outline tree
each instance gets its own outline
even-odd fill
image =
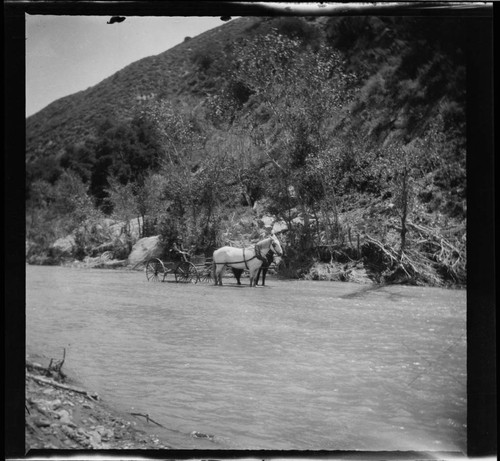
[[[89,182],[92,174],[92,168],[95,162],[95,151],[85,143],[80,143],[78,144],[71,144],[65,148],[65,151],[60,160],[61,167],[67,170],[72,170],[81,177],[84,182]]]
[[[42,180],[36,180],[31,185],[31,193],[27,200],[26,215],[26,237],[28,241],[32,241],[42,246],[47,244],[54,234],[54,227],[49,225],[53,217],[53,213],[50,206],[54,199],[54,192],[53,187],[49,182]]]
[[[407,223],[411,215],[415,205],[419,188],[418,179],[422,178],[425,171],[425,152],[414,148],[412,145],[391,144],[385,148],[384,156],[379,158],[379,167],[383,173],[387,185],[386,189],[392,197],[392,202],[400,223],[400,243],[398,255],[401,262],[407,243]]]
[[[112,216],[119,221],[123,222],[122,232],[125,234],[125,242],[128,248],[129,252],[132,250],[133,242],[130,222],[139,215],[139,211],[138,202],[134,192],[134,184],[130,182],[124,185],[115,177],[111,176],[108,178],[109,186],[105,191],[108,196],[106,200],[112,208]]]
[[[143,237],[160,234],[160,229],[159,224],[163,218],[167,215],[170,203],[167,199],[165,193],[167,186],[167,181],[166,177],[159,173],[150,173],[144,180],[142,184],[136,186],[136,197],[139,216],[141,216],[143,225],[142,232]]]
[[[328,149],[333,139],[332,127],[343,107],[352,98],[348,87],[353,77],[344,70],[340,54],[323,44],[316,44],[315,48],[308,47],[298,38],[288,37],[273,31],[266,35],[260,36],[235,46],[233,53],[235,57],[232,79],[248,88],[252,95],[247,105],[260,105],[266,108],[271,117],[264,125],[257,112],[251,112],[248,117],[248,127],[258,147],[264,150],[275,169],[273,187],[279,185],[282,191],[274,193],[274,197],[279,197],[280,207],[296,203],[304,221],[303,230],[305,244],[311,246],[309,212],[315,213],[315,206],[322,197],[323,191],[316,171],[308,166],[308,159]],[[237,105],[226,104],[221,112]]]
[[[32,186],[32,194],[27,205],[27,240],[35,242],[40,253],[47,253],[52,243],[58,238],[73,234],[77,243],[76,256],[83,257],[87,252],[88,247],[92,245],[95,234],[95,226],[101,218],[101,214],[95,207],[94,201],[89,194],[88,187],[74,171],[64,171],[56,182],[52,185],[44,181],[35,181]]]
[[[43,181],[52,184],[54,184],[61,175],[63,170],[56,159],[51,156],[43,155],[33,160],[26,162],[26,194],[28,199],[32,190],[32,185],[37,181]]]
[[[91,215],[94,209],[94,205],[92,200],[88,193],[88,187],[76,173],[72,171],[65,171],[54,185],[54,201],[52,206],[58,215],[65,215],[72,218],[70,221],[73,226],[77,226],[84,222],[87,217]]]
[[[99,131],[99,135],[96,141],[95,154],[95,161],[92,168],[91,179],[91,191],[98,201],[98,205],[102,205],[105,212],[111,212],[109,205],[105,200],[107,196],[106,191],[109,185],[108,177],[112,176],[124,185],[130,183],[141,183],[151,170],[157,170],[160,164],[161,154],[160,136],[155,130],[154,125],[145,117],[137,116],[129,123],[113,124],[107,119]]]
[[[236,195],[232,164],[229,160],[228,156],[226,152],[211,155],[206,158],[201,167],[193,176],[196,186],[196,198],[193,205],[199,208],[198,214],[199,218],[198,223],[192,222],[196,227],[196,235],[199,246],[206,251],[215,249],[216,245],[216,238],[219,232],[218,226],[226,206],[230,203],[232,198]]]
[[[215,229],[218,210],[232,191],[231,186],[232,175],[228,163],[228,155],[217,146],[213,152],[207,149],[207,139],[203,128],[194,115],[190,113],[184,113],[181,109],[163,100],[150,105],[144,114],[154,125],[160,137],[162,147],[161,166],[157,179],[161,176],[161,196],[166,205],[157,224],[163,228],[162,233],[169,239],[172,235],[172,229],[165,229],[165,224],[175,228],[175,234],[181,234],[204,249],[214,245]],[[153,193],[148,183],[148,195]]]
[[[159,161],[161,166],[179,164],[193,167],[199,159],[197,154],[201,153],[204,148],[206,140],[206,136],[201,126],[191,112],[185,113],[182,107],[175,106],[166,100],[162,100],[151,103],[147,109],[145,109],[141,116],[154,126],[155,130],[158,135],[158,140],[160,147],[160,156]]]
[[[249,133],[245,130],[238,126],[234,126],[224,132],[223,136],[214,136],[210,143],[209,148],[223,157],[228,164],[226,170],[230,177],[230,181],[234,181],[233,185],[239,189],[236,195],[240,197],[241,204],[252,207],[256,201],[262,196],[265,181],[263,167],[270,162],[260,151]]]

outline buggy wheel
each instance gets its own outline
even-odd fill
[[[176,282],[187,282],[195,284],[197,283],[199,279],[198,272],[195,265],[189,262],[185,262],[180,264],[175,271]]]
[[[146,267],[146,276],[148,281],[152,281],[157,282],[161,281],[163,282],[166,276],[166,271],[165,267],[163,263],[160,259],[155,258],[148,261]]]
[[[212,266],[211,265],[207,266],[206,264],[201,270],[201,272],[199,276],[201,282],[208,283],[213,282]]]

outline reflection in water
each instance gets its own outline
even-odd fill
[[[465,449],[466,395],[465,292],[413,287],[369,287],[346,283],[300,282],[270,279],[268,288],[243,287],[149,283],[141,272],[70,269],[27,266],[27,346],[54,358],[60,356],[63,347],[68,348],[66,363],[87,386],[120,407],[147,413],[177,435],[175,448],[199,447],[257,449],[395,450],[443,451]],[[214,440],[196,440],[188,435],[194,431],[215,436]]]

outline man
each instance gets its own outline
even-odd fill
[[[173,243],[171,251],[173,251],[177,257],[177,259],[182,259],[180,260],[188,261],[189,252],[184,249],[183,244],[183,239],[179,236]]]
[[[256,285],[258,285],[259,279],[262,271],[262,286],[266,285],[265,284],[265,278],[271,263],[272,263],[274,258],[274,253],[270,249],[266,255],[266,262],[262,264],[262,265],[258,272],[256,279]]]
[[[268,269],[274,258],[274,253],[270,249],[266,255],[266,261],[262,265],[258,272],[256,279],[256,285],[258,285],[259,279],[262,271],[262,286],[266,285],[265,284],[265,279]],[[241,285],[240,278],[244,270],[240,269],[232,268],[233,274],[237,281],[237,285]]]

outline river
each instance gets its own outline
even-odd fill
[[[105,400],[127,411],[146,413],[166,427],[161,435],[169,439],[173,448],[312,450],[402,450],[466,452],[466,291],[404,286],[376,287],[338,282],[283,281],[269,276],[266,287],[236,286],[230,278],[224,286],[148,282],[144,273],[135,271],[26,266],[26,347],[59,360],[66,347],[65,369],[71,370],[88,389],[96,392]],[[209,440],[192,438],[193,431],[214,436]]]

